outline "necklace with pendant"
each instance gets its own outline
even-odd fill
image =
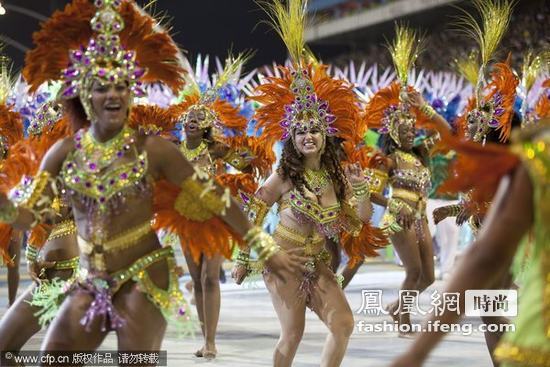
[[[316,196],[320,196],[327,190],[331,183],[329,175],[325,169],[316,170],[306,169],[304,174],[305,180],[307,184],[313,191]]]
[[[201,154],[208,148],[208,146],[205,140],[202,140],[198,147],[191,149],[187,148],[187,146],[185,142],[184,142],[180,145],[180,149],[185,158],[190,162],[192,162],[196,161]]]

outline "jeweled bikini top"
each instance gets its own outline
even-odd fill
[[[294,189],[290,193],[289,197],[281,202],[279,208],[279,212],[290,207],[295,217],[301,222],[313,224],[319,232],[328,237],[333,238],[337,237],[341,232],[343,223],[342,212],[340,203],[337,203],[328,207],[324,207],[312,200],[303,196],[298,190]]]
[[[397,150],[395,154],[398,166],[405,164],[414,165],[414,168],[395,168],[391,177],[392,184],[401,188],[408,189],[423,193],[427,193],[431,185],[431,177],[430,170],[424,166],[419,158],[412,154]]]
[[[68,194],[86,206],[89,212],[104,214],[111,210],[116,210],[131,195],[136,195],[150,188],[146,178],[148,163],[146,152],[138,153],[135,140],[135,133],[130,127],[124,127],[116,137],[105,143],[97,142],[89,131],[81,130],[75,134],[75,150],[68,155],[63,164],[60,176]]]

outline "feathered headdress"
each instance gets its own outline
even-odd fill
[[[23,122],[20,114],[12,111],[12,110],[8,105],[8,98],[13,82],[8,65],[9,60],[5,56],[0,56],[0,160],[5,159],[8,154],[9,148],[19,140],[23,139]]]
[[[315,127],[328,136],[337,136],[341,138],[359,140],[362,135],[357,129],[358,109],[352,86],[344,81],[331,78],[326,71],[328,67],[310,62],[311,58],[306,55],[304,37],[305,29],[307,0],[290,0],[286,6],[279,0],[272,2],[262,2],[263,7],[271,19],[270,23],[286,45],[291,61],[288,67],[280,67],[280,77],[267,77],[265,82],[256,88],[255,93],[251,98],[261,105],[256,111],[257,129],[263,129],[262,138],[270,145],[279,140],[285,140],[293,136],[293,131]]]
[[[410,106],[406,103],[406,93],[414,89],[408,85],[409,79],[409,72],[423,48],[424,41],[414,30],[402,25],[396,24],[396,36],[392,44],[388,46],[395,68],[398,80],[393,83],[389,86],[378,91],[372,98],[367,105],[365,111],[364,118],[368,126],[372,128],[379,128],[379,133],[388,134],[394,142],[400,145],[398,127],[402,124],[408,124],[412,126],[416,124],[424,125],[424,116],[418,111]]]
[[[185,71],[182,65],[180,51],[168,33],[159,26],[155,20],[136,5],[133,1],[113,0],[95,0],[94,5],[88,0],[75,0],[62,11],[56,12],[33,37],[36,48],[27,54],[25,68],[22,73],[31,86],[31,91],[36,90],[43,82],[60,79],[64,81],[63,97],[68,98],[79,96],[89,116],[91,112],[89,97],[91,84],[94,79],[108,82],[127,81],[135,95],[142,95],[141,82],[163,82],[177,93],[183,88]]]
[[[481,142],[492,128],[500,129],[500,139],[503,141],[508,139],[511,130],[510,126],[516,89],[518,82],[509,66],[503,63],[495,65],[495,69],[491,74],[491,80],[488,85],[484,87],[484,74],[490,62],[508,27],[512,12],[513,3],[508,0],[472,0],[481,17],[481,24],[469,13],[465,11],[463,17],[459,20],[458,25],[461,31],[478,43],[479,53],[471,53],[469,57],[457,63],[459,70],[475,87],[475,108],[466,111],[466,123],[477,123],[478,131],[472,139],[477,142]],[[476,65],[480,66],[479,71],[475,73]]]
[[[243,66],[251,57],[252,53],[241,53],[235,57],[230,55],[226,60],[224,68],[211,83],[203,90],[200,84],[199,75],[194,75],[191,80],[191,84],[188,90],[184,91],[183,101],[173,107],[178,111],[180,118],[185,125],[190,112],[202,112],[205,116],[199,123],[199,128],[203,129],[213,127],[219,136],[227,128],[243,132],[246,128],[248,122],[246,118],[239,113],[239,109],[235,107],[225,100],[221,98],[220,92],[222,88],[228,84],[237,73],[239,73]]]

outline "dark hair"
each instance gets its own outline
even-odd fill
[[[62,103],[64,109],[64,113],[68,116],[73,132],[75,132],[90,125],[90,123],[88,119],[84,108],[81,102],[79,97],[75,97],[68,100],[64,100]]]
[[[304,196],[304,187],[313,192],[313,189],[306,184],[304,176],[305,169],[301,155],[296,149],[290,137],[284,144],[280,163],[277,172],[281,175],[283,179],[289,179],[297,190]],[[321,166],[327,170],[333,184],[337,198],[341,202],[345,201],[346,197],[346,181],[340,161],[337,154],[337,147],[333,137],[326,137],[324,153],[321,156]]]

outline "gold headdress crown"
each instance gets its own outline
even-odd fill
[[[122,0],[95,0],[97,11],[90,23],[92,30],[98,34],[91,38],[86,49],[82,48],[70,52],[71,63],[67,69],[63,70],[64,87],[61,97],[69,99],[79,95],[89,117],[91,113],[90,95],[91,85],[95,79],[107,83],[116,83],[120,81],[128,81],[131,92],[138,97],[144,95],[139,78],[144,75],[145,70],[137,66],[135,52],[130,50],[124,50],[121,44],[119,34],[124,28],[124,22],[116,8],[121,5]]]

